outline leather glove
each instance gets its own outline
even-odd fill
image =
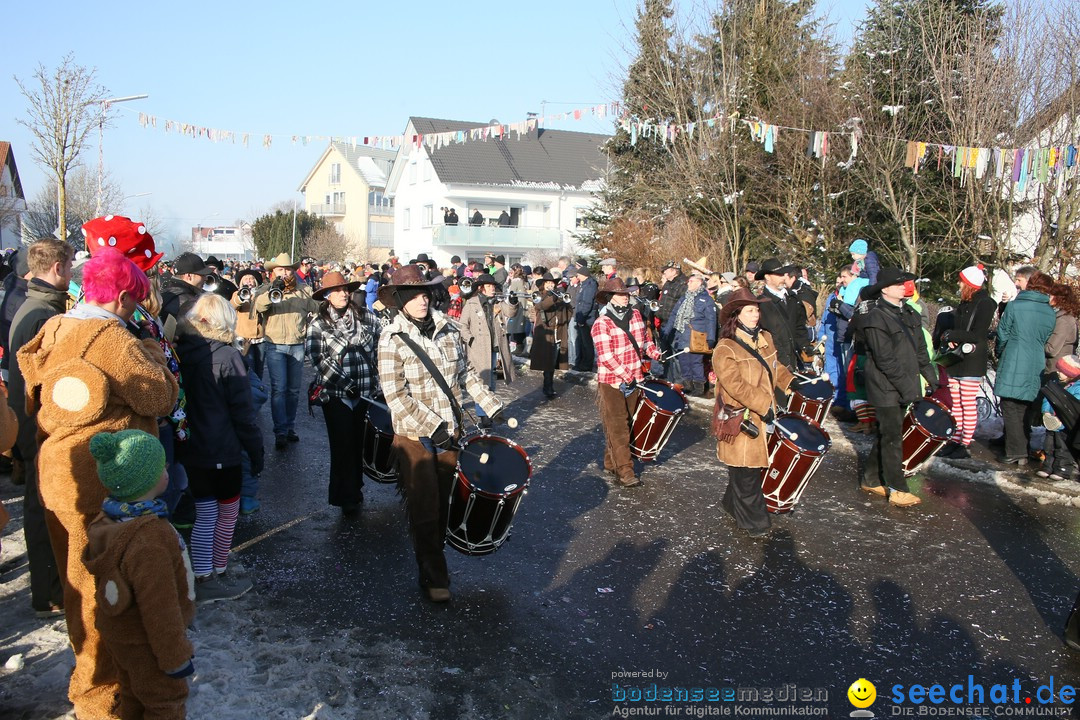
[[[829,311],[835,314],[839,312],[842,302],[839,297],[834,297],[830,302],[828,307]]]
[[[282,278],[276,278],[271,284],[271,289],[275,289],[284,292],[285,288],[285,280]]]
[[[452,443],[452,439],[447,429],[446,423],[442,422],[430,436],[430,440],[435,447],[446,450],[450,448]]]
[[[181,679],[189,676],[194,673],[194,668],[192,660],[189,659],[183,666],[174,670],[165,672],[165,674],[174,679]]]
[[[488,416],[492,423],[502,423],[506,421],[503,409],[501,409]]]
[[[620,383],[619,387],[620,391],[624,394],[624,397],[629,397],[637,388],[637,380],[633,380],[628,383],[624,382]]]
[[[775,419],[774,409],[770,407],[766,414],[762,416],[762,421],[766,424],[771,424]]]

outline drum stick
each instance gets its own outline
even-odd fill
[[[824,379],[822,375],[810,376],[795,372],[791,373],[796,377],[800,379],[804,380],[811,384],[818,382],[823,379]]]
[[[661,358],[661,361],[665,362],[674,358],[689,351],[689,348],[684,348],[684,349]]]
[[[660,390],[656,390],[648,387],[644,385],[637,385],[637,388],[655,395],[657,397],[661,397],[664,395],[664,391]]]

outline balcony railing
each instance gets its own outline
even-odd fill
[[[310,212],[318,216],[343,216],[346,212],[346,207],[345,203],[332,203],[330,204],[315,204],[311,206]]]
[[[454,226],[437,225],[432,228],[434,246],[448,246],[492,249],[503,248],[538,249],[559,249],[561,245],[561,234],[558,228],[478,226],[460,225]]]
[[[394,216],[394,208],[390,206],[373,204],[369,204],[369,216]]]

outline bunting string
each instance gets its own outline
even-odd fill
[[[719,111],[714,117],[682,124],[652,119],[639,119],[624,111],[619,101],[579,108],[507,124],[495,124],[436,133],[405,135],[282,135],[215,129],[191,123],[160,119],[144,112],[138,112],[138,122],[143,128],[158,129],[216,143],[240,144],[246,148],[256,141],[267,150],[285,139],[293,145],[330,142],[347,143],[354,148],[360,145],[394,151],[407,144],[434,150],[451,144],[498,139],[519,139],[533,130],[570,120],[615,118],[633,146],[644,140],[656,141],[666,146],[691,139],[703,131],[736,132],[742,126],[748,130],[751,140],[762,145],[764,153],[775,153],[779,133],[801,133],[807,136],[805,155],[825,162],[837,149],[838,140],[847,139],[848,153],[840,167],[851,168],[857,159],[860,141],[867,137],[855,121],[838,130],[818,130],[774,124],[759,118],[741,118],[737,113],[727,116]],[[1075,178],[1080,171],[1079,141],[1043,147],[1008,148],[1002,147],[975,147],[892,138],[878,138],[906,144],[905,165],[916,175],[929,164],[935,164],[936,169],[952,172],[953,177],[965,182],[1011,181],[1021,192],[1030,183],[1045,184],[1060,176]],[[901,108],[886,105],[881,110],[895,115]]]

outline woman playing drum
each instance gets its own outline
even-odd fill
[[[728,405],[750,409],[743,424],[750,423],[757,430],[752,434],[742,431],[728,442],[718,441],[717,458],[728,466],[729,483],[722,501],[723,507],[751,537],[766,535],[771,525],[762,491],[762,471],[769,464],[765,426],[773,421],[776,410],[775,388],[786,392],[794,377],[788,369],[777,361],[775,347],[769,333],[759,327],[759,300],[747,289],[737,289],[720,312],[721,338],[713,352],[713,367],[716,374],[717,392]]]

